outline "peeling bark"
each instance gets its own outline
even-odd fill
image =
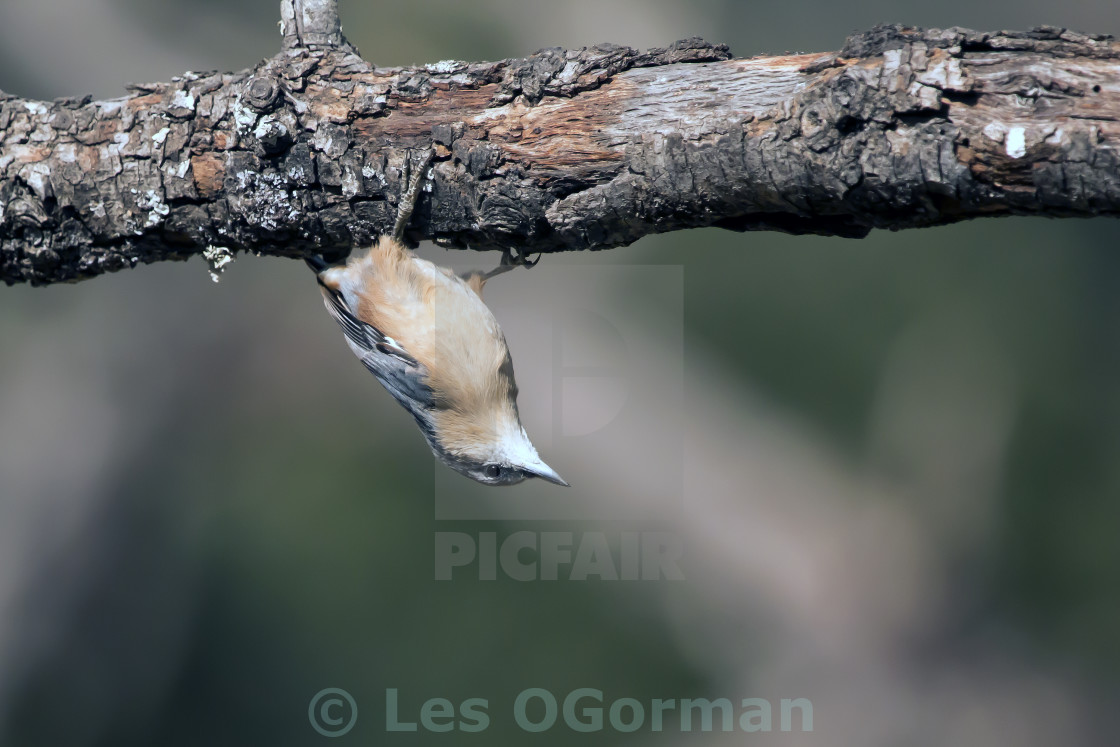
[[[410,225],[409,239],[479,249],[513,246],[530,253],[620,246],[647,234],[700,226],[863,237],[871,228],[920,227],[991,215],[1087,216],[1120,214],[1120,43],[1049,27],[1023,33],[881,27],[849,39],[841,52],[731,60],[727,48],[694,39],[644,53],[611,44],[574,51],[547,49],[525,59],[480,63],[445,61],[418,68],[376,68],[359,57],[340,34],[334,0],[282,0],[284,50],[251,70],[235,73],[188,73],[169,82],[130,86],[126,97],[104,102],[73,98],[40,103],[0,94],[0,275],[7,283],[72,281],[152,261],[187,258],[215,248],[298,257],[314,252],[337,257],[391,229],[412,151],[435,149],[431,178]]]

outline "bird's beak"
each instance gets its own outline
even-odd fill
[[[522,468],[527,474],[547,481],[554,484],[566,487],[571,485],[561,478],[559,474],[542,461],[537,461],[536,463]]]

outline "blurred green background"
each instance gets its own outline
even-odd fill
[[[530,737],[537,744],[719,743],[866,745],[927,744],[1104,745],[1120,732],[1120,254],[1120,225],[1111,220],[1003,219],[850,240],[701,230],[647,238],[628,248],[586,256],[549,257],[547,263],[684,265],[686,417],[663,427],[679,430],[684,449],[686,581],[650,583],[432,581],[433,531],[521,530],[519,522],[444,523],[433,520],[433,460],[408,418],[346,352],[301,263],[242,256],[215,286],[200,262],[145,267],[73,286],[0,289],[0,746],[325,744],[308,724],[307,703],[323,687],[345,688],[360,705],[357,726],[337,744],[526,743],[507,712],[516,694],[529,687],[602,689],[608,698],[805,697],[814,705],[814,732],[763,735],[573,733],[561,727]],[[382,65],[519,56],[545,46],[614,42],[649,48],[694,35],[729,44],[736,55],[839,49],[848,33],[883,22],[996,29],[1050,23],[1093,32],[1120,32],[1120,10],[1105,0],[887,3],[584,0],[379,3],[341,0],[344,31],[368,59]],[[6,0],[0,7],[0,90],[26,96],[121,95],[127,81],[164,80],[187,69],[244,69],[279,48],[275,0]],[[385,688],[399,688],[406,717],[430,697],[490,699],[491,727],[481,734],[385,734],[382,716]],[[628,484],[605,453],[574,469],[609,501]],[[657,324],[658,295],[631,283],[615,290]]]

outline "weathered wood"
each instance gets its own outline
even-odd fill
[[[0,95],[0,274],[7,283],[72,281],[146,262],[186,258],[215,247],[297,257],[311,252],[339,255],[391,228],[413,150],[435,148],[430,182],[412,220],[408,237],[479,249],[515,246],[528,253],[620,246],[650,233],[700,226],[859,236],[871,229],[927,226],[987,215],[1120,215],[1120,43],[1046,27],[1023,33],[881,27],[851,38],[841,52],[731,60],[727,48],[693,39],[648,52],[608,45],[573,51],[548,49],[524,59],[488,63],[444,62],[410,69],[373,67],[354,53],[330,19],[335,0],[283,0],[285,51],[240,74],[189,73],[169,82],[130,86],[128,96],[110,101],[67,99],[46,103]]]
[[[281,30],[284,40],[283,49],[320,46],[339,47],[345,44],[337,8],[337,0],[281,0]]]

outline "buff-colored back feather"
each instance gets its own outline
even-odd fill
[[[485,280],[476,274],[464,281],[449,270],[417,257],[391,237],[383,237],[363,256],[349,260],[345,272],[352,277],[341,283],[343,288],[361,288],[354,311],[358,318],[395,340],[404,350],[426,368],[435,402],[448,406],[435,412],[436,421],[448,449],[468,453],[471,445],[491,443],[512,429],[521,429],[511,391],[513,385],[512,368],[506,365],[509,349],[495,319],[480,297]],[[478,371],[486,371],[492,374],[481,378]]]

